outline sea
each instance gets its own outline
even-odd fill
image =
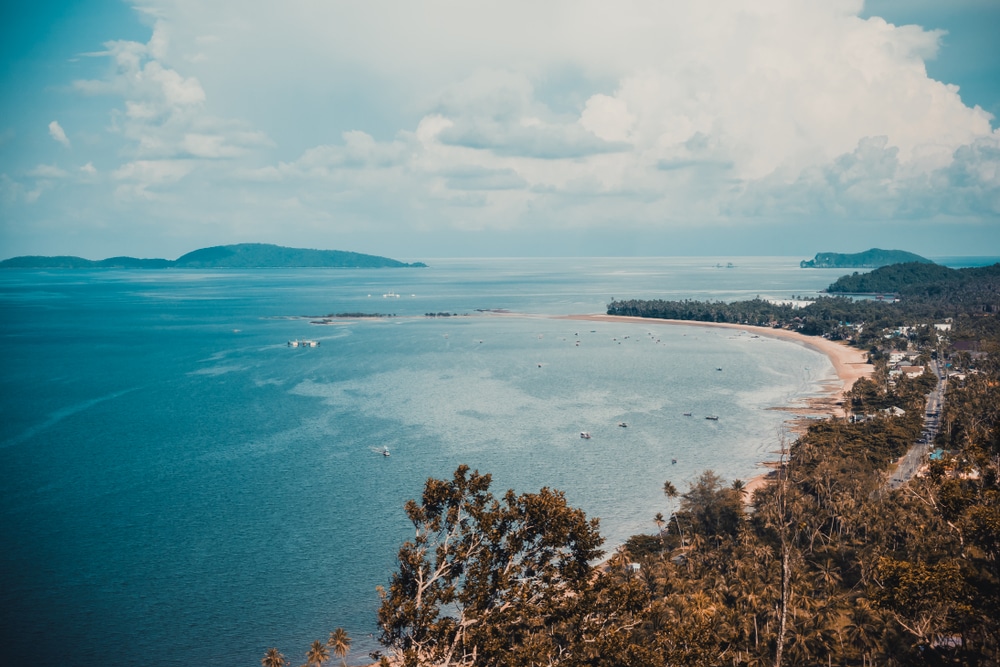
[[[753,478],[787,436],[788,413],[772,409],[815,396],[835,375],[829,359],[808,347],[733,330],[659,324],[578,321],[559,316],[602,313],[613,298],[731,300],[757,297],[786,301],[815,295],[844,271],[801,268],[789,257],[424,259],[428,268],[257,270],[6,270],[0,273],[0,529],[0,627],[5,665],[256,665],[272,645],[298,665],[311,642],[342,626],[353,639],[349,664],[364,664],[377,645],[377,586],[389,583],[399,546],[414,533],[401,508],[431,477],[449,478],[461,463],[492,476],[494,493],[559,489],[570,504],[597,518],[609,552],[635,533],[655,533],[654,516],[677,508],[661,491],[668,479],[682,492],[707,468],[729,480]],[[380,314],[369,318],[325,318],[336,313]],[[296,340],[317,340],[318,347],[289,347]]]

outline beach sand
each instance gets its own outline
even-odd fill
[[[835,370],[838,380],[822,385],[822,396],[807,399],[802,405],[776,406],[770,409],[786,411],[793,415],[789,422],[789,430],[797,435],[804,432],[813,419],[844,416],[843,404],[844,396],[858,379],[869,376],[875,368],[867,362],[867,356],[863,351],[852,348],[842,343],[814,336],[808,336],[784,329],[734,324],[593,314],[561,316],[566,319],[596,322],[617,322],[640,323],[648,325],[675,325],[735,329],[762,336],[788,341],[815,349],[827,355]],[[772,470],[756,476],[746,483],[748,502],[752,497],[754,490],[764,485],[776,473]],[[762,466],[776,467],[778,462],[760,462]]]

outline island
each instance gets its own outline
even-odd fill
[[[877,268],[889,265],[915,262],[933,264],[931,260],[909,252],[898,250],[886,250],[873,248],[863,252],[850,254],[835,253],[831,252],[817,253],[813,260],[803,260],[799,263],[801,268]]]
[[[165,269],[169,268],[202,269],[313,268],[400,268],[427,267],[423,262],[407,263],[384,257],[345,251],[292,248],[269,244],[245,243],[239,244],[207,247],[187,253],[175,260],[159,259],[143,259],[131,257],[114,257],[96,261],[74,256],[20,256],[0,261],[0,268],[27,269],[86,269],[97,268],[120,269]]]

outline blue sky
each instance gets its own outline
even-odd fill
[[[892,246],[930,256],[1000,254],[1000,4],[994,0],[878,0],[863,4],[855,0],[709,0],[699,3],[569,1],[387,1],[146,0],[140,4],[115,0],[38,1],[0,11],[0,257],[28,254],[175,256],[199,247],[244,241],[351,250],[409,259],[450,256],[665,255],[799,255]]]

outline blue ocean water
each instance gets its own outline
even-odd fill
[[[0,274],[0,465],[5,474],[0,510],[5,546],[0,552],[0,625],[7,664],[62,665],[257,665],[266,647],[277,646],[297,665],[311,641],[342,625],[354,639],[353,663],[375,648],[376,585],[388,582],[398,546],[412,534],[401,505],[420,493],[427,476],[447,477],[462,463],[493,474],[496,493],[554,487],[600,522],[610,549],[633,533],[653,531],[652,515],[672,509],[660,490],[668,478],[681,490],[704,469],[747,480],[777,446],[787,414],[767,409],[813,394],[834,372],[825,356],[802,346],[727,330],[650,324],[591,323],[550,316],[602,312],[612,298],[729,299],[816,294],[840,272],[798,269],[798,258],[709,258],[428,260],[428,269],[204,271],[5,271]],[[381,312],[396,317],[315,325],[313,316],[341,312]],[[289,348],[285,342],[299,337],[322,341],[318,348]],[[479,313],[497,308],[517,315]]]

